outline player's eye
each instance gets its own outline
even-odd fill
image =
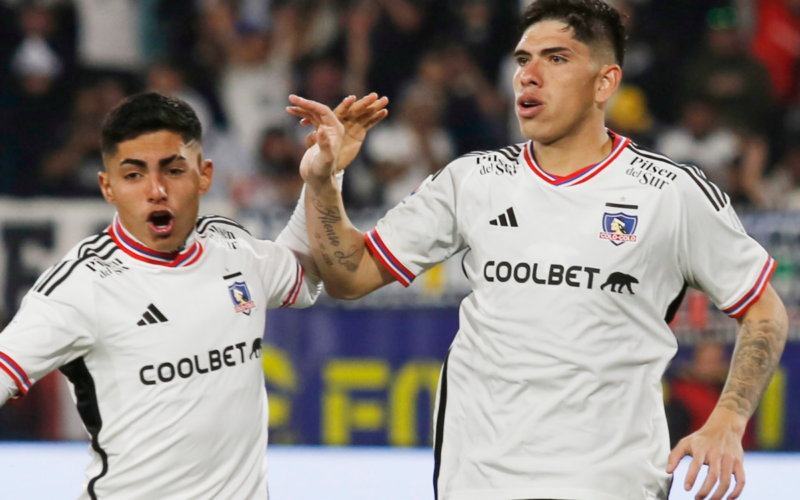
[[[524,66],[528,61],[528,59],[523,57],[518,57],[516,60],[518,65],[520,66]]]
[[[558,64],[566,62],[567,60],[563,57],[559,55],[552,55],[551,57],[551,61]]]
[[[175,176],[181,175],[184,173],[184,169],[178,168],[170,168],[168,171],[169,174]]]
[[[125,175],[124,174],[124,179],[131,180],[133,180],[139,177],[141,177],[141,174],[137,172],[131,172]]]

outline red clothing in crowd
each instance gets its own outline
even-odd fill
[[[775,95],[784,103],[788,103],[797,95],[799,86],[797,66],[800,61],[800,13],[794,12],[787,6],[783,0],[759,0],[757,7],[757,22],[752,44],[752,50],[754,54],[768,69],[772,82]]]

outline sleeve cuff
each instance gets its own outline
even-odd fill
[[[391,252],[386,246],[380,236],[376,228],[365,234],[365,240],[369,249],[377,258],[381,263],[404,287],[408,287],[414,280],[417,277],[407,269]]]
[[[296,278],[294,284],[289,293],[287,297],[284,301],[281,306],[283,308],[288,308],[295,304],[299,294],[303,282],[304,276],[304,268],[297,261],[296,264],[297,268],[296,273]]]
[[[0,369],[10,376],[17,386],[20,394],[22,396],[26,395],[32,385],[26,373],[12,358],[0,351]]]
[[[760,299],[769,281],[777,266],[776,262],[770,255],[752,288],[737,302],[731,307],[723,310],[724,313],[733,318],[738,318],[745,314],[748,309],[756,302]]]

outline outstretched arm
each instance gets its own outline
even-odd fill
[[[343,153],[344,126],[327,106],[292,95],[289,99],[295,107],[290,112],[314,125],[316,129],[314,140],[319,148],[308,152],[301,166],[301,174],[306,182],[306,222],[312,252],[328,294],[335,298],[350,299],[359,298],[393,281],[394,277],[367,251],[363,234],[352,225],[345,212],[340,188],[335,176],[338,157]]]
[[[680,441],[669,457],[668,473],[672,473],[685,455],[693,456],[684,487],[687,491],[691,489],[703,464],[709,464],[708,477],[695,498],[699,500],[707,498],[718,479],[720,483],[710,500],[721,500],[729,488],[732,474],[736,479],[736,486],[728,499],[733,500],[739,497],[745,485],[742,440],[747,422],[753,414],[777,367],[787,339],[788,319],[784,306],[774,290],[769,284],[761,298],[751,306],[739,320],[739,330],[727,382],[715,409],[704,426],[696,432]]]
[[[373,93],[359,100],[354,96],[346,97],[334,111],[335,116],[344,126],[344,132],[341,152],[338,156],[336,164],[337,182],[341,184],[343,172],[356,157],[362,146],[368,131],[388,115],[387,107],[388,98],[380,98]],[[305,197],[304,191],[286,227],[276,239],[277,243],[290,249],[306,271],[315,277],[320,274],[312,255],[306,226]],[[308,162],[320,149],[316,142],[316,132],[312,132],[306,139],[308,148],[302,163]],[[292,114],[297,115],[295,108],[291,107],[286,110]],[[304,117],[300,124],[307,125],[312,124]]]

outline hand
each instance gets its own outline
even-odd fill
[[[686,478],[684,487],[687,492],[693,487],[702,464],[709,465],[708,476],[695,498],[701,500],[707,497],[719,479],[719,485],[710,500],[721,500],[729,488],[731,481],[731,475],[735,476],[736,486],[732,493],[728,496],[728,500],[733,500],[739,497],[745,485],[745,475],[743,465],[743,449],[741,444],[746,420],[742,421],[742,417],[730,411],[718,408],[701,429],[681,440],[669,456],[667,473],[673,473],[684,456],[689,455],[693,457]]]
[[[300,170],[302,178],[307,182],[324,182],[331,179],[334,175],[337,157],[341,152],[344,133],[344,127],[330,108],[322,104],[290,94],[289,100],[295,106],[287,107],[287,112],[304,119],[315,128],[313,140],[318,147],[309,157],[308,153],[303,159]]]
[[[337,119],[343,124],[345,128],[341,151],[336,161],[336,172],[342,171],[355,159],[361,148],[367,132],[373,127],[388,116],[388,112],[385,108],[388,104],[388,98],[384,97],[379,99],[377,94],[373,93],[357,101],[355,96],[346,97],[335,109],[334,113]],[[306,146],[312,149],[315,143],[316,130],[306,136]],[[300,123],[306,125],[312,124],[304,117]],[[314,155],[314,152],[309,150],[306,154]]]

